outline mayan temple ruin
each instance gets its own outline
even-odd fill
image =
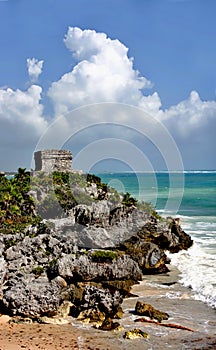
[[[40,171],[42,171],[46,173],[51,173],[55,171],[64,172],[71,172],[72,170],[72,154],[70,151],[62,150],[42,150],[34,153],[35,165],[35,172]]]

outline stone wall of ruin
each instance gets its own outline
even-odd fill
[[[71,172],[72,168],[72,154],[70,151],[62,150],[41,150],[43,151],[38,151],[34,153],[35,165],[35,171],[42,171],[46,173],[51,173],[54,171],[67,172]]]

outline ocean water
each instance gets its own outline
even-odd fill
[[[181,218],[181,226],[187,233],[191,235],[194,242],[193,246],[187,251],[182,251],[176,254],[169,254],[173,264],[177,266],[180,272],[180,282],[185,286],[192,289],[194,291],[196,299],[201,300],[216,308],[216,171],[190,171],[182,173],[140,173],[108,173],[98,174],[104,182],[115,188],[121,192],[128,192],[138,199],[150,202],[162,216],[173,216]]]

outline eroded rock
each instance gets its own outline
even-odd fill
[[[137,262],[143,273],[163,273],[169,271],[165,264],[166,262],[166,256],[162,250],[158,246],[151,242],[142,241],[138,237],[134,236],[132,238],[122,244],[120,248],[125,250],[126,254],[128,254],[133,260]]]
[[[76,254],[65,255],[57,261],[54,270],[56,274],[64,278],[65,280],[96,281],[122,280],[127,279],[139,280],[143,277],[140,269],[137,263],[127,255],[120,256],[115,259],[108,261],[102,263],[93,261],[92,256],[90,251],[87,255],[83,254],[79,256],[75,255]]]
[[[122,336],[126,339],[134,339],[141,338],[148,339],[149,337],[148,333],[142,331],[142,330],[135,328],[135,329],[125,332],[124,336]]]
[[[105,319],[102,323],[102,324],[97,328],[104,331],[108,331],[117,330],[121,327],[120,326],[119,322],[115,322],[110,318]]]
[[[110,317],[114,317],[117,312],[118,312],[120,304],[122,303],[123,299],[122,295],[117,291],[116,290],[113,294],[107,289],[100,289],[93,286],[87,286],[83,294],[83,298],[80,307],[79,306],[80,311],[91,310],[95,310],[96,314],[102,312],[105,318]]]
[[[50,282],[46,276],[41,276],[35,279],[35,276],[29,275],[27,279],[27,276],[18,279],[14,279],[10,281],[9,287],[5,290],[3,298],[3,304],[6,309],[10,314],[15,315],[19,315],[27,317],[33,317],[45,315],[56,315],[59,307],[61,297],[60,292],[61,292],[60,288],[58,284],[52,281]]]
[[[70,320],[66,319],[62,317],[54,317],[42,316],[37,318],[37,322],[44,324],[52,324],[61,325],[70,323]]]
[[[163,320],[167,320],[169,317],[168,313],[162,312],[156,309],[149,304],[143,303],[145,302],[137,301],[135,308],[135,313],[138,315],[143,316],[147,316],[151,318],[149,319],[156,319],[160,322]]]

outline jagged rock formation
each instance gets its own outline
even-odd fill
[[[122,296],[128,295],[131,285],[142,279],[142,273],[159,273],[167,271],[165,249],[173,252],[190,247],[192,243],[191,239],[181,228],[178,221],[171,218],[163,220],[157,217],[153,211],[150,213],[142,210],[130,196],[123,197],[103,184],[95,177],[90,176],[84,184],[83,177],[75,177],[72,188],[68,185],[66,173],[62,177],[56,174],[55,189],[64,211],[68,213],[66,217],[48,217],[52,210],[46,210],[47,218],[27,227],[20,232],[12,232],[8,234],[0,235],[0,311],[11,314],[34,318],[57,315],[65,300],[74,304],[71,313],[81,318],[100,319],[101,321],[116,314],[122,301]],[[42,187],[39,181],[39,189],[34,188],[36,202],[42,200],[44,205],[49,194],[49,189],[46,182]],[[53,205],[53,201],[47,201],[49,205]],[[86,202],[81,204],[81,198]]]
[[[13,315],[19,315],[27,317],[34,317],[42,315],[56,315],[61,300],[60,293],[61,288],[54,280],[50,281],[46,276],[40,276],[36,278],[30,274],[28,275],[20,276],[17,273],[14,277],[10,276],[10,286],[5,290],[2,301],[5,308]]]
[[[54,273],[62,277],[66,280],[81,281],[100,281],[119,280],[130,279],[139,280],[142,278],[142,274],[137,263],[133,260],[127,255],[119,256],[115,258],[112,258],[112,252],[110,252],[111,259],[109,257],[109,253],[104,261],[100,262],[100,253],[104,253],[101,251],[94,252],[89,251],[88,255],[82,254],[78,257],[74,254],[65,255],[58,260],[54,267]],[[97,259],[94,257],[96,255]]]
[[[118,290],[112,293],[107,289],[100,289],[93,286],[87,286],[84,291],[82,299],[79,308],[80,313],[79,316],[80,319],[90,318],[90,320],[98,321],[103,320],[107,317],[115,317],[118,311],[119,307],[123,300],[123,299]]]

